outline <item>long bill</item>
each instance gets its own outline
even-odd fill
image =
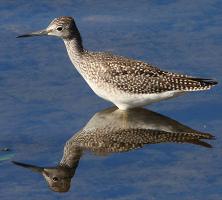
[[[16,38],[26,37],[39,36],[43,36],[48,35],[48,31],[45,29],[42,30],[33,32],[21,35],[17,36]]]

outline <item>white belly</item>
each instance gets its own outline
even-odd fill
[[[156,94],[126,94],[121,97],[123,98],[119,98],[117,97],[115,101],[111,101],[120,109],[125,110],[136,107],[140,107],[153,103],[175,97],[181,94],[182,94],[182,92],[174,91],[166,91],[168,92],[164,92]]]
[[[144,106],[152,103],[160,101],[166,99],[172,98],[184,93],[185,92],[177,91],[169,91],[156,94],[132,94],[121,91],[116,89],[103,86],[104,87],[98,87],[96,83],[95,85],[93,82],[86,81],[92,89],[97,95],[106,100],[110,101],[115,104],[118,108],[122,110],[126,110],[131,108]]]

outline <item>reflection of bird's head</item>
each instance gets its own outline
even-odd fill
[[[44,168],[42,175],[43,175],[48,184],[50,188],[51,189],[56,192],[67,192],[70,188],[70,184],[72,176],[73,178],[72,170],[68,168],[60,167],[56,167],[58,168]]]
[[[19,166],[32,170],[33,172],[37,172],[42,174],[48,184],[49,188],[52,190],[56,192],[65,192],[69,191],[70,187],[71,179],[74,175],[74,173],[72,169],[60,166],[56,167],[52,167],[48,168],[44,167],[40,167],[33,165],[26,164],[18,162],[13,161],[13,163]]]

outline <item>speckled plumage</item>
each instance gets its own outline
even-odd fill
[[[216,82],[211,80],[196,78],[184,75],[163,71],[153,65],[132,59],[114,55],[110,53],[100,52],[91,52],[78,47],[82,46],[81,40],[73,39],[64,40],[69,56],[72,62],[77,69],[97,95],[112,102],[121,109],[126,109],[141,106],[161,100],[173,97],[188,91],[194,91],[210,89]]]
[[[82,43],[80,33],[72,17],[60,17],[53,20],[45,31],[49,35],[54,35],[62,38],[66,46],[70,59],[76,68],[96,94],[101,97],[112,102],[121,109],[127,109],[144,105],[166,99],[171,98],[189,91],[207,90],[218,82],[212,80],[199,78],[163,71],[156,67],[150,64],[124,57],[102,52],[91,52],[84,49]],[[33,34],[27,34],[23,36],[30,36]],[[38,35],[35,32],[34,35]]]
[[[123,57],[113,55],[110,53],[92,52],[84,51],[81,57],[81,60],[76,62],[76,65],[80,70],[84,77],[89,80],[94,82],[102,87],[103,85],[108,84],[112,87],[127,93],[138,94],[146,94],[159,93],[167,91],[172,91],[176,90],[183,91],[189,91],[202,90],[209,89],[215,83],[211,81],[190,77],[186,75],[182,75],[169,72],[162,71],[158,68],[144,62],[138,61]]]

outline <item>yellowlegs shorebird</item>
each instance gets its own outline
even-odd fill
[[[210,148],[212,145],[200,140],[205,139],[211,139],[215,138],[211,134],[199,132],[188,127],[178,122],[167,117],[151,111],[141,108],[137,108],[126,111],[122,111],[116,108],[110,108],[95,114],[85,126],[66,142],[62,159],[56,167],[41,167],[17,162],[13,162],[16,164],[42,174],[52,190],[58,192],[67,192],[69,189],[71,180],[74,175],[84,151],[91,151],[98,155],[106,155],[110,153],[117,153],[129,151],[138,148],[140,148],[147,144],[168,143],[166,142],[181,143],[189,143]]]
[[[156,67],[140,61],[114,55],[110,53],[100,52],[91,52],[84,49],[80,33],[72,17],[58,17],[52,21],[46,29],[19,36],[17,37],[23,37],[47,35],[57,36],[63,39],[69,56],[73,64],[95,93],[102,98],[112,102],[120,109],[126,110],[130,108],[143,106],[155,102],[174,97],[187,92],[192,91],[206,90],[218,83],[215,80],[199,78],[189,76],[160,70]]]

